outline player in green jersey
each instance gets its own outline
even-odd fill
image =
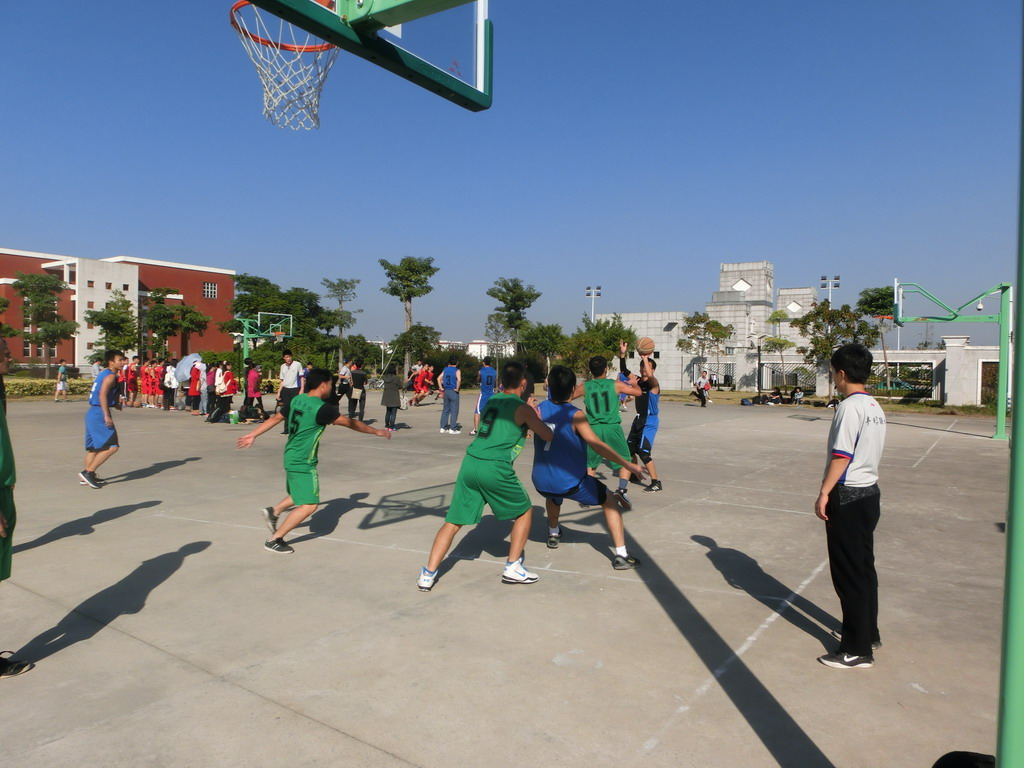
[[[422,568],[417,584],[421,591],[429,591],[434,584],[439,566],[452,545],[454,537],[463,525],[479,523],[485,504],[489,505],[494,516],[500,520],[513,520],[509,553],[502,577],[504,584],[528,584],[536,582],[538,577],[523,566],[523,550],[529,533],[532,504],[512,465],[528,429],[541,439],[552,440],[552,431],[541,421],[536,412],[521,399],[527,387],[523,363],[511,361],[502,366],[501,379],[504,391],[491,397],[482,413],[476,437],[468,447],[456,481],[451,503],[444,522],[435,537],[426,567]]]
[[[609,371],[607,360],[602,355],[590,358],[589,368],[593,378],[577,386],[573,393],[573,399],[583,396],[588,422],[599,440],[605,443],[620,456],[629,456],[630,452],[621,427],[621,417],[619,409],[619,394],[625,394],[638,397],[644,394],[637,384],[637,377],[631,373],[626,383],[607,377]],[[627,511],[633,508],[627,494],[630,471],[618,463],[605,459],[613,471],[617,471],[619,479],[618,488],[613,494],[622,508]],[[592,476],[603,458],[588,446],[588,474]]]
[[[327,425],[343,426],[358,432],[390,439],[390,431],[374,429],[360,421],[339,414],[338,404],[324,401],[331,395],[333,386],[331,373],[325,369],[314,369],[307,374],[305,381],[305,392],[294,396],[289,405],[287,416],[277,413],[236,441],[237,448],[249,448],[258,436],[273,429],[287,419],[288,437],[284,452],[287,496],[274,506],[263,509],[262,513],[272,534],[265,544],[266,550],[277,553],[292,553],[294,549],[283,541],[284,536],[313,514],[319,504],[319,482],[317,470],[319,441]],[[279,523],[279,517],[289,510],[285,519]]]

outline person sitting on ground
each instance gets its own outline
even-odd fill
[[[768,396],[767,404],[772,405],[782,405],[782,395],[780,389],[776,386]]]

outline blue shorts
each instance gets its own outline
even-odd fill
[[[493,393],[489,394],[479,394],[475,410],[475,414],[478,415],[482,413]]]
[[[115,428],[106,426],[102,408],[98,406],[90,406],[85,417],[85,450],[90,451],[102,451],[119,445],[117,432]]]
[[[550,500],[558,506],[561,506],[565,498],[591,506],[598,506],[603,505],[607,496],[607,487],[590,475],[585,475],[576,488],[560,493],[551,493],[537,489],[543,497]]]

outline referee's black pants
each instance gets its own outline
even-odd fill
[[[826,533],[831,576],[842,609],[842,636],[839,652],[860,656],[872,656],[872,643],[880,640],[877,623],[878,615],[878,583],[873,550],[873,534],[880,517],[880,495],[876,493],[840,504],[839,497],[843,489],[837,485],[829,495],[827,511]]]

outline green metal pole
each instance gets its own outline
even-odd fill
[[[996,409],[997,426],[993,439],[1007,439],[1006,424],[1008,384],[1009,380],[1010,333],[1011,315],[1011,286],[1004,286],[1000,293],[999,336],[999,354]]]
[[[1024,474],[1024,419],[1014,418],[1011,425],[1009,499],[1006,526],[1006,573],[1004,591],[1004,611],[997,753],[997,764],[1002,768],[1022,768],[1024,764],[1024,643],[1024,562],[1020,556],[1024,551],[1024,526],[1018,524],[1024,507],[1024,490],[1020,487]],[[1018,201],[1017,286],[1024,284],[1024,77],[1022,77],[1020,140]],[[1019,343],[1024,336],[1024,313],[1018,311],[1014,321],[1015,333],[1013,398],[1018,409],[1024,401],[1024,376],[1019,374],[1024,368],[1024,344]],[[1020,71],[1024,72],[1024,60]]]

